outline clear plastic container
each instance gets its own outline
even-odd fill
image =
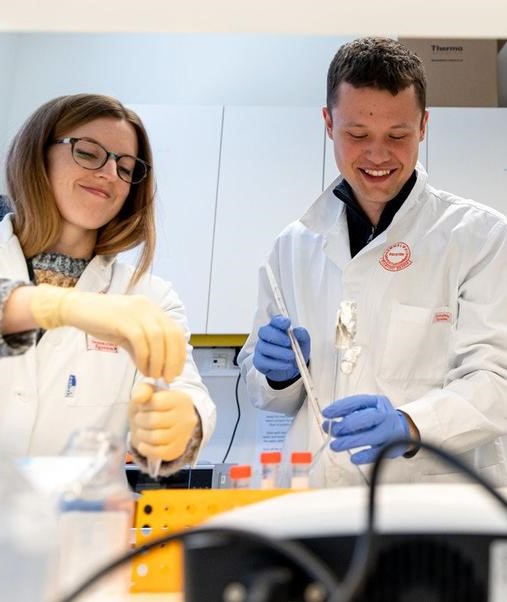
[[[310,487],[309,480],[309,474],[312,462],[312,452],[293,452],[291,455],[291,489],[307,489]]]
[[[67,486],[60,498],[58,583],[60,594],[68,594],[92,574],[129,549],[129,538],[134,508],[134,496],[128,487],[124,473],[124,443],[108,432],[96,429],[83,429],[74,433],[64,450],[63,455],[90,458],[87,467],[71,485]],[[129,592],[130,567],[125,566],[109,574],[78,598],[83,601],[107,598],[113,600]]]
[[[229,473],[231,488],[242,489],[249,489],[251,485],[252,470],[250,465],[236,465],[229,468]]]
[[[261,470],[261,480],[260,489],[272,489],[277,486],[279,469],[281,462],[281,454],[278,450],[274,452],[264,452],[260,454]]]
[[[0,599],[10,602],[47,602],[55,597],[53,578],[57,552],[55,538],[57,519],[54,503],[29,482],[5,452],[0,457],[0,471],[2,475],[0,482],[0,581],[2,585],[2,593]]]

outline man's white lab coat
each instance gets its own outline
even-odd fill
[[[507,281],[507,219],[494,210],[428,186],[425,171],[418,165],[417,183],[387,229],[351,259],[345,206],[332,192],[338,181],[330,186],[299,221],[292,223],[278,237],[268,260],[280,285],[293,325],[307,328],[311,337],[310,369],[321,408],[344,396],[357,393],[386,395],[395,406],[410,414],[424,439],[457,454],[497,484],[507,484]],[[308,407],[301,379],[283,391],[270,389],[265,377],[254,368],[252,362],[258,328],[278,312],[265,271],[261,267],[257,310],[251,334],[239,357],[251,401],[259,408],[296,416],[286,440],[286,450],[317,450],[323,442],[317,419]],[[453,469],[422,450],[412,459],[400,458],[386,462],[383,480],[397,482],[458,480]],[[340,372],[334,381],[337,353],[334,346],[337,310],[342,299],[357,302],[357,333],[355,343],[362,348],[356,365],[349,377]],[[314,484],[330,486],[361,483],[362,479],[346,453],[325,452],[313,476]]]
[[[127,352],[121,348],[99,341],[72,327],[65,327],[45,332],[38,344],[22,355],[0,359],[0,448],[14,455],[41,455],[58,454],[74,430],[86,426],[106,429],[120,436],[125,436],[128,429],[127,406],[133,384],[140,376]],[[96,256],[85,269],[76,286],[77,290],[108,293],[125,293],[133,270],[131,266],[119,263],[114,257]],[[174,383],[175,387],[189,394],[201,418],[203,433],[203,446],[209,438],[215,425],[215,407],[199,375],[189,352],[183,373]],[[157,277],[147,275],[131,290],[132,294],[144,294],[161,307],[183,327],[188,341],[190,334],[182,303],[170,284]],[[8,215],[0,224],[0,276],[30,282],[26,262]]]

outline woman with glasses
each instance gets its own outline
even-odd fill
[[[195,460],[200,447],[209,439],[215,423],[215,408],[193,362],[188,340],[190,335],[182,303],[170,284],[148,273],[154,253],[154,183],[149,140],[140,118],[116,99],[100,95],[82,94],[54,98],[35,111],[16,135],[9,150],[6,166],[9,197],[13,212],[0,221],[0,277],[8,294],[16,283],[30,281],[43,291],[30,306],[37,323],[43,327],[25,354],[8,356],[0,362],[0,377],[3,392],[0,404],[0,439],[6,449],[17,455],[59,454],[73,430],[83,427],[98,427],[121,435],[130,427],[131,450],[140,466],[146,466],[146,458],[162,461],[160,474],[168,474]],[[159,359],[144,366],[143,373],[173,381],[169,390],[138,374],[134,361],[152,343],[172,360],[164,370]],[[104,336],[106,328],[92,328],[102,313],[105,321],[128,323],[137,334],[130,348],[121,339]],[[118,262],[116,254],[142,244],[140,259],[136,267]],[[186,344],[184,361],[178,364],[178,328],[184,332]],[[168,323],[160,324],[160,311],[147,309],[150,302],[162,309],[174,328],[167,334]],[[124,309],[117,312],[99,301],[109,296]],[[141,294],[143,306],[126,310],[126,299],[138,299]],[[86,334],[74,328],[53,328],[62,325],[81,326],[87,314]],[[9,344],[8,337],[0,338],[0,356]],[[140,314],[148,325],[143,332],[138,325]],[[3,303],[0,283],[0,323]]]

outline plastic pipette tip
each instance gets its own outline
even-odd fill
[[[158,478],[161,465],[161,459],[148,459],[148,473],[151,479],[156,479]]]

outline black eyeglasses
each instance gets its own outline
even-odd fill
[[[107,162],[112,157],[116,163],[117,176],[124,181],[130,184],[138,184],[148,175],[151,166],[141,159],[130,155],[119,155],[106,149],[96,141],[86,138],[67,137],[60,139],[54,140],[53,144],[70,144],[73,159],[77,164],[86,169],[95,170],[102,168]]]

